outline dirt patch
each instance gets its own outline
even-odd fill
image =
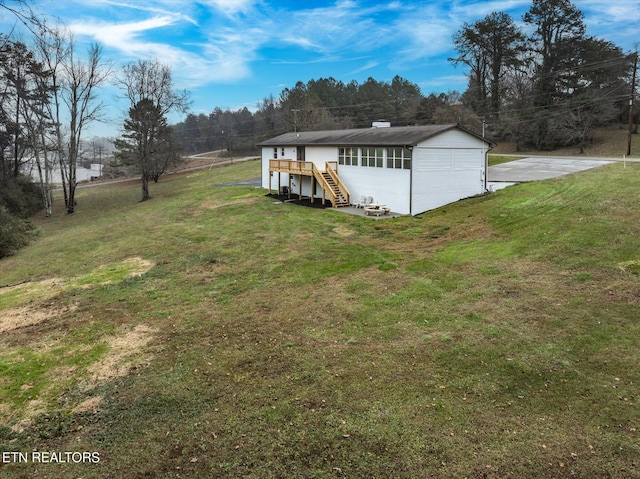
[[[352,230],[343,225],[339,225],[332,230],[332,233],[341,238],[347,238],[353,236],[356,232]]]
[[[11,426],[12,430],[17,433],[22,433],[25,429],[31,425],[34,418],[39,415],[45,413],[45,403],[41,400],[33,400],[28,402],[27,406],[22,415],[23,416],[21,420],[15,424]]]
[[[127,375],[131,368],[150,359],[140,357],[140,350],[151,340],[155,330],[145,325],[138,325],[134,329],[112,338],[107,341],[109,348],[108,354],[101,360],[88,367],[87,371],[91,376],[88,382],[82,385],[82,389],[89,390],[95,388],[101,382]],[[102,396],[92,396],[77,405],[71,410],[75,413],[97,413],[102,400]]]
[[[72,412],[78,414],[93,414],[98,413],[103,397],[90,394],[102,382],[127,375],[133,368],[149,361],[151,357],[141,354],[141,350],[152,338],[155,330],[145,325],[139,325],[132,329],[123,331],[119,334],[105,341],[108,346],[108,351],[102,359],[91,365],[85,370],[76,366],[65,365],[53,367],[48,373],[48,383],[39,393],[40,397],[27,402],[21,410],[19,420],[11,426],[12,430],[20,433],[30,427],[36,417],[47,412],[52,391],[59,388],[61,382],[76,384],[79,390],[87,394],[86,398],[77,404],[72,405]],[[0,405],[0,418],[7,419],[18,411],[12,411],[10,404]],[[20,386],[22,392],[27,392],[34,387],[30,381]],[[90,374],[87,379],[86,373]]]
[[[66,289],[66,284],[64,280],[57,278],[34,282],[27,282],[17,285],[0,289],[0,296],[8,304],[14,306],[0,311],[0,333],[4,333],[18,329],[38,324],[71,311],[76,307],[58,307],[50,300]]]
[[[140,257],[134,257],[126,259],[122,263],[130,266],[130,273],[127,277],[141,276],[150,270],[155,264],[153,261],[147,260]]]
[[[120,262],[100,266],[94,272],[67,280],[54,278],[33,282],[27,282],[17,285],[6,287],[0,289],[0,296],[9,307],[0,310],[0,334],[18,329],[35,325],[71,312],[77,308],[74,306],[56,307],[50,300],[72,287],[90,288],[95,286],[107,284],[142,275],[151,269],[155,263],[140,257],[132,257]]]
[[[109,351],[108,355],[100,361],[94,364],[87,369],[91,376],[91,382],[94,383],[118,377],[125,376],[135,362],[135,356],[139,354],[139,350],[147,344],[152,338],[154,330],[146,325],[138,325],[132,330],[108,340]]]
[[[72,409],[72,412],[78,414],[87,413],[91,413],[95,414],[99,411],[99,407],[102,400],[102,396],[95,396],[89,398],[78,405]]]
[[[618,266],[622,271],[635,274],[640,274],[640,260],[632,260],[630,261],[622,262],[618,264]]]
[[[28,302],[34,299],[45,300],[54,296],[64,289],[65,281],[59,278],[52,278],[34,282],[28,281],[15,285],[7,286],[0,288],[0,296],[6,299],[7,302],[16,303],[23,303]]]
[[[23,307],[15,308],[5,311],[0,314],[0,333],[4,333],[18,329],[39,324],[43,322],[63,315],[73,311],[77,307],[54,308],[56,307],[32,307]]]

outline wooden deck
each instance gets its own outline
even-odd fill
[[[332,203],[333,207],[345,207],[350,206],[350,193],[339,177],[337,171],[337,162],[326,162],[326,167],[325,171],[319,170],[313,162],[303,161],[296,161],[288,159],[271,159],[269,162],[269,173],[278,172],[278,190],[281,191],[280,173],[285,173],[289,174],[288,190],[291,195],[291,175],[297,175],[308,176],[312,178],[312,185],[310,198],[313,203],[316,183],[320,185],[322,190],[322,204],[327,198]],[[302,185],[300,181],[300,187],[299,196],[302,197]]]

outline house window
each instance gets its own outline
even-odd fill
[[[338,153],[338,163],[341,165],[349,165],[358,166],[358,148],[339,148]]]
[[[281,149],[281,155],[284,159],[285,153],[285,149],[283,146]]]
[[[361,149],[362,166],[376,167],[381,168],[383,167],[383,148],[377,148],[367,147]]]
[[[408,148],[395,147],[393,148],[387,148],[387,168],[402,169],[411,169],[411,157],[412,151]]]
[[[278,158],[278,148],[276,147],[274,147],[273,152],[273,158],[276,159]]]

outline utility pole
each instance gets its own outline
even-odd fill
[[[632,75],[631,90],[631,94],[629,102],[629,114],[628,133],[627,148],[626,155],[629,156],[631,155],[631,145],[633,126],[633,116],[634,102],[636,82],[636,74],[638,57],[638,53],[636,50],[635,54],[633,70]]]
[[[297,113],[301,111],[300,109],[292,109],[291,111],[293,112],[294,116],[294,132],[297,132]]]

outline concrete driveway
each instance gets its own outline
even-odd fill
[[[490,183],[499,182],[515,183],[520,182],[540,180],[561,176],[609,164],[616,161],[610,159],[588,158],[546,157],[531,157],[523,159],[488,167],[488,179]]]

